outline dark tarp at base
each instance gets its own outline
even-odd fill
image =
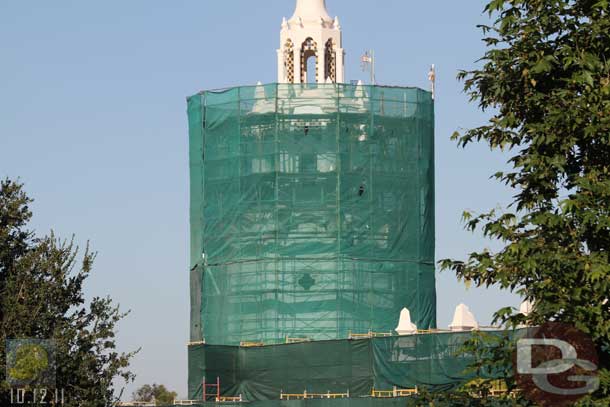
[[[406,398],[378,398],[364,397],[362,398],[326,399],[290,400],[272,400],[243,403],[201,403],[198,407],[289,407],[400,407],[405,407],[406,403]]]
[[[290,394],[317,393],[349,393],[351,397],[369,396],[373,388],[380,390],[391,390],[394,386],[405,389],[419,387],[425,387],[433,391],[453,389],[472,377],[465,372],[472,360],[470,356],[459,353],[463,344],[473,334],[467,333],[438,333],[422,335],[381,337],[368,339],[309,342],[259,347],[243,347],[204,345],[190,346],[189,351],[189,394],[191,399],[200,399],[202,395],[202,379],[206,376],[208,383],[220,378],[222,396],[240,396],[246,401],[279,400],[281,392]]]
[[[433,405],[416,397],[379,398],[365,397],[358,398],[330,399],[285,400],[274,400],[239,403],[202,403],[194,406],[203,407],[417,407]],[[505,399],[486,399],[482,404],[482,400],[462,399],[458,401],[450,399],[440,401],[434,401],[433,407],[471,407],[472,405],[485,405],[487,407],[514,407],[515,400]]]

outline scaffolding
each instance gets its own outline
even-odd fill
[[[209,401],[219,401],[221,396],[220,381],[220,377],[217,377],[216,382],[211,382],[213,383],[206,382],[206,378],[204,375],[202,382],[202,386],[203,400],[204,402]],[[209,392],[209,389],[212,389],[212,392]]]
[[[331,399],[348,398],[350,397],[349,390],[344,393],[331,393],[329,390],[325,393],[308,393],[306,390],[302,393],[295,393],[291,394],[282,392],[280,394],[280,400],[296,400],[319,399]]]
[[[380,390],[373,388],[371,393],[371,397],[376,398],[386,398],[407,397],[419,394],[419,392],[417,387],[409,389],[402,389],[394,386],[392,390]]]
[[[315,341],[347,338],[350,332],[391,332],[396,326],[401,308],[408,307],[418,328],[436,328],[434,260],[434,115],[431,94],[420,89],[354,85],[281,85],[274,84],[203,92],[189,99],[191,191],[191,343],[237,345],[244,341],[278,345],[288,338],[307,338]]]

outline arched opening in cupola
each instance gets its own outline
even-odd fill
[[[317,83],[318,81],[317,75],[318,67],[318,53],[317,44],[312,38],[308,38],[302,43],[301,54],[301,83]]]

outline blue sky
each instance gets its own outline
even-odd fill
[[[282,16],[291,17],[295,0],[179,0],[33,1],[3,0],[0,7],[0,177],[20,178],[35,201],[33,226],[40,234],[52,230],[68,239],[73,233],[82,246],[89,240],[100,256],[86,290],[89,296],[111,295],[123,308],[133,310],[118,332],[120,348],[126,351],[142,347],[132,366],[139,378],[126,392],[144,383],[164,383],[186,397],[186,344],[188,340],[188,139],[185,97],[204,89],[276,81],[276,53]],[[453,131],[482,124],[488,115],[469,102],[455,78],[458,70],[472,68],[484,50],[476,24],[487,23],[483,0],[420,2],[401,0],[327,0],[329,12],[340,17],[347,54],[346,80],[368,78],[360,69],[359,58],[365,49],[374,49],[377,57],[377,79],[380,84],[428,87],[427,74],[431,62],[438,68],[436,119],[437,258],[464,258],[469,251],[497,245],[464,231],[460,219],[463,209],[481,211],[511,202],[511,192],[488,178],[505,165],[506,157],[481,145],[459,150],[449,138]],[[492,289],[465,289],[449,272],[438,275],[438,326],[447,327],[457,304],[465,301],[483,324],[489,324],[494,310],[507,305],[518,306],[518,297]]]

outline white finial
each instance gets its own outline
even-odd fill
[[[283,17],[282,23],[282,27],[283,29],[288,28],[288,23],[286,19],[286,17]]]
[[[359,80],[355,88],[354,94],[355,102],[359,107],[364,107],[365,99],[366,95],[364,87],[364,84],[362,80]],[[366,139],[366,136],[364,136],[364,140]]]
[[[526,318],[532,312],[534,303],[530,301],[525,300],[527,301],[522,302],[519,309],[519,313],[524,315]],[[519,327],[517,328],[524,328],[528,326],[526,325],[521,324],[517,326]]]
[[[266,96],[265,93],[265,89],[261,81],[258,81],[255,90],[255,98],[264,100]]]
[[[470,309],[464,304],[460,304],[456,307],[452,323],[448,327],[453,331],[470,331],[474,329],[478,329],[479,325]]]
[[[520,306],[519,312],[525,316],[527,316],[532,312],[534,303],[530,301],[525,300]]]
[[[259,81],[258,81],[254,92],[254,96],[255,102],[252,108],[252,113],[268,113],[275,110],[275,103],[271,101],[266,98],[265,86]]]
[[[334,22],[334,28],[337,30],[341,30],[341,28],[338,16],[336,16]]]
[[[358,80],[357,85],[355,91],[355,97],[360,99],[365,97],[366,96],[364,90],[364,84],[362,80]]]
[[[411,319],[410,312],[407,308],[403,308],[400,314],[400,317],[398,325],[394,330],[400,335],[406,335],[413,334],[417,333],[417,326],[412,323]]]

